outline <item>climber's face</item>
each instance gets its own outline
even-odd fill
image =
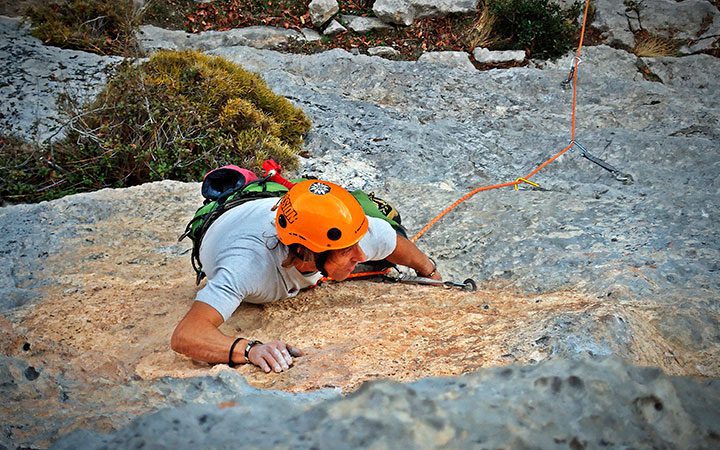
[[[330,251],[324,266],[325,271],[332,279],[340,281],[346,279],[358,264],[366,260],[366,256],[360,247],[359,242],[352,246],[344,249]]]

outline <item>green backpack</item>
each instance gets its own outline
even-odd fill
[[[200,283],[205,276],[199,256],[202,239],[209,228],[220,216],[231,209],[250,201],[266,198],[281,197],[290,190],[280,183],[269,181],[268,177],[247,182],[247,179],[234,180],[221,179],[221,189],[214,189],[208,186],[212,183],[218,183],[218,179],[212,180],[206,176],[203,185],[202,191],[205,198],[204,204],[196,211],[193,217],[188,223],[183,234],[179,237],[178,241],[182,241],[186,237],[190,238],[193,244],[191,256],[191,264],[196,273],[196,285]],[[367,216],[383,219],[387,222],[403,237],[407,237],[407,230],[402,226],[400,215],[392,205],[371,193],[366,193],[361,190],[355,190],[350,193],[357,199]],[[293,184],[306,179],[292,179]]]

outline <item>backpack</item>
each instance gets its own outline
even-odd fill
[[[212,170],[205,175],[201,189],[204,200],[203,204],[195,213],[186,226],[184,233],[179,237],[178,241],[182,241],[186,237],[190,238],[193,244],[191,255],[191,264],[196,273],[196,285],[200,283],[205,276],[199,256],[202,240],[209,227],[223,214],[231,209],[250,201],[273,197],[282,197],[289,189],[293,182],[299,182],[310,178],[293,179],[290,184],[284,179],[280,182],[270,180],[277,179],[277,174],[272,173],[263,178],[259,178],[251,171],[233,165],[229,165]],[[387,222],[403,237],[407,237],[407,230],[402,226],[400,215],[394,207],[387,202],[371,193],[366,193],[360,189],[350,192],[358,201],[367,216],[383,219]]]

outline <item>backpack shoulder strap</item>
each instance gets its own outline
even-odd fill
[[[250,183],[241,189],[227,193],[216,200],[204,205],[197,210],[194,216],[187,225],[184,233],[180,236],[179,241],[186,237],[190,238],[193,244],[191,255],[191,262],[196,274],[196,281],[198,285],[205,276],[199,256],[202,241],[208,229],[221,215],[234,208],[251,201],[265,198],[280,197],[286,193],[288,189],[278,183],[259,180]]]

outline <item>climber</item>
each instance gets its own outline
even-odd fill
[[[397,233],[385,220],[366,216],[357,200],[342,187],[326,181],[308,180],[296,184],[281,199],[267,198],[250,201],[223,214],[207,231],[200,249],[200,259],[208,279],[207,284],[199,290],[189,311],[177,326],[171,338],[172,349],[191,358],[211,363],[226,363],[232,367],[242,363],[252,363],[267,373],[287,370],[293,363],[293,357],[304,355],[301,350],[280,340],[264,343],[249,338],[227,336],[217,328],[231,316],[242,301],[260,304],[295,296],[302,289],[315,285],[323,275],[339,281],[346,279],[360,262],[384,260],[412,268],[419,276],[440,280],[441,276],[434,262],[407,239]]]

